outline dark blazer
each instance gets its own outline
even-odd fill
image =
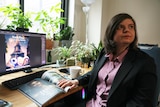
[[[155,95],[155,89],[157,81],[156,68],[154,61],[150,56],[143,52],[139,50],[132,50],[130,48],[124,59],[121,66],[118,71],[112,84],[111,89],[110,89],[107,103],[107,107],[156,107],[153,105],[155,105],[153,100]],[[88,99],[95,98],[96,88],[97,79],[97,75],[102,66],[105,64],[106,59],[104,50],[103,49],[96,61],[92,70],[83,76],[78,78],[79,82],[79,85],[84,85],[88,84],[88,90],[87,95]]]

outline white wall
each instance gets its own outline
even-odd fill
[[[137,26],[139,39],[139,43],[144,43],[159,44],[160,47],[160,35],[159,31],[160,19],[160,0],[108,0],[109,5],[110,4],[108,8],[109,8],[109,15],[108,17],[109,19],[114,15],[121,12],[126,12],[132,15],[136,21],[137,22]]]
[[[105,30],[109,20],[116,14],[121,12],[125,12],[128,13],[133,16],[137,23],[138,34],[139,38],[139,43],[142,43],[159,44],[160,47],[160,35],[159,31],[160,19],[160,0],[96,0],[96,2],[95,3],[91,5],[91,8],[89,14],[89,26],[88,33],[90,41],[91,42],[95,42],[93,43],[98,44],[99,40],[104,37],[103,36],[105,32]],[[74,21],[75,35],[74,39],[78,39],[85,42],[85,15],[82,10],[83,5],[80,0],[75,0],[75,7],[74,11],[76,11],[73,13],[75,17],[74,16]]]
[[[84,42],[85,40],[85,15],[82,10],[82,8],[83,4],[79,1],[81,0],[70,0],[69,13],[69,25],[70,25],[74,28],[74,32],[75,34],[73,38],[74,39],[79,40]]]

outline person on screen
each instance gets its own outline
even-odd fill
[[[70,85],[72,89],[78,85],[87,86],[87,92],[86,107],[155,107],[154,100],[155,91],[157,82],[156,67],[154,60],[148,55],[140,50],[137,46],[138,37],[137,34],[136,23],[132,16],[126,13],[121,13],[114,16],[109,23],[105,34],[103,43],[104,48],[97,59],[92,70],[86,74],[77,78],[73,80],[63,80],[59,82],[59,86],[63,88]]]

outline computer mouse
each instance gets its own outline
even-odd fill
[[[32,72],[32,69],[25,69],[24,71],[25,73],[29,73]]]

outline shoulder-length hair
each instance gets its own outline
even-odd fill
[[[136,23],[134,19],[129,14],[125,13],[121,13],[116,15],[110,20],[112,21],[110,21],[105,33],[104,38],[104,42],[103,40],[105,52],[108,53],[114,53],[116,49],[116,45],[114,41],[113,40],[114,36],[118,26],[123,20],[127,19],[131,19],[133,21],[135,28],[135,37],[134,41],[130,44],[129,48],[131,49],[131,48],[136,50],[137,48],[137,40],[138,42],[137,32]]]

